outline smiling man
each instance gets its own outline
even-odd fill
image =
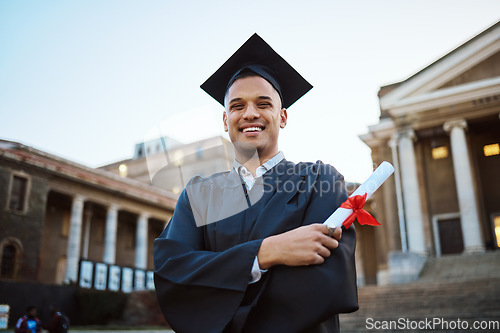
[[[287,108],[313,87],[255,33],[232,57],[203,84],[202,88],[224,106],[223,125],[235,147],[235,158],[233,170],[206,178],[194,177],[180,196],[173,216],[167,227],[155,242],[155,282],[159,304],[166,318],[176,332],[335,332],[339,330],[338,313],[354,311],[358,308],[354,258],[355,240],[354,228],[330,230],[322,223],[347,198],[343,178],[333,167],[320,162],[296,164],[286,160],[278,148],[279,131],[287,125]]]
[[[278,154],[278,137],[280,128],[285,128],[287,119],[287,111],[281,105],[281,100],[279,94],[267,80],[248,71],[244,77],[241,73],[227,91],[225,99],[226,110],[223,115],[224,129],[229,132],[229,136],[235,147],[236,161],[245,161],[247,169],[254,175],[257,167]],[[257,152],[258,159],[252,159]]]

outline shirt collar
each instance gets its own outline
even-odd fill
[[[285,158],[283,152],[279,151],[276,155],[258,167],[256,171],[256,177],[260,177],[261,176],[269,170],[271,169],[279,163]],[[251,174],[246,167],[245,167],[235,159],[234,158],[233,164],[233,168],[241,175],[242,170]]]

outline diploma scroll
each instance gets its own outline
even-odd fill
[[[366,200],[383,184],[394,171],[394,167],[388,162],[384,161],[379,166],[366,181],[357,188],[355,192],[352,193],[350,197],[353,197],[358,195],[363,196],[366,192]],[[329,227],[333,228],[337,227],[341,227],[344,222],[353,212],[353,210],[339,207],[324,223]]]

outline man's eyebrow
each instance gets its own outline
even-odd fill
[[[243,99],[241,98],[233,98],[233,99],[229,101],[229,105],[230,104],[234,102],[240,101]]]
[[[269,96],[258,96],[258,99],[263,100],[268,100],[272,101],[273,99]],[[243,100],[243,98],[236,97],[236,98],[231,99],[229,102],[229,104]]]

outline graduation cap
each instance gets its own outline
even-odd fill
[[[295,102],[313,87],[259,36],[255,33],[211,76],[200,87],[221,104],[224,105],[224,100],[227,89],[238,76],[244,72],[250,71],[264,78],[276,89],[280,96],[282,101],[282,107],[287,108]]]

